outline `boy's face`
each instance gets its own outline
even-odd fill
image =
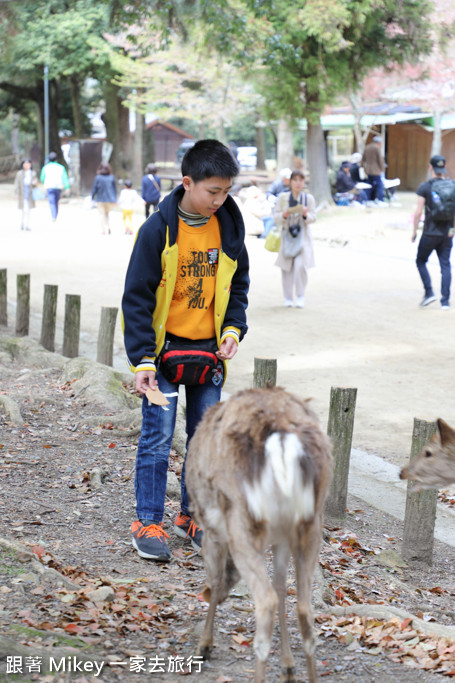
[[[196,182],[189,176],[184,176],[182,181],[185,192],[181,202],[181,206],[184,211],[209,217],[214,214],[219,207],[223,204],[232,186],[232,180],[215,176]]]

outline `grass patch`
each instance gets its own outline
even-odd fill
[[[17,633],[25,635],[30,638],[37,637],[45,639],[51,639],[54,641],[54,645],[65,647],[77,647],[83,649],[89,649],[90,646],[79,639],[77,635],[73,636],[69,636],[64,634],[60,634],[55,631],[51,631],[43,630],[17,624],[13,624],[8,627]]]
[[[25,572],[25,569],[19,561],[16,556],[16,552],[12,549],[0,547],[0,574],[7,576],[17,576]]]

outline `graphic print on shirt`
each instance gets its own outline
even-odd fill
[[[215,278],[219,250],[216,248],[210,248],[205,251],[193,251],[189,254],[183,256],[179,270],[178,291],[174,291],[174,297],[178,300],[187,299],[187,309],[201,308],[199,309],[207,308],[204,283],[205,279]]]

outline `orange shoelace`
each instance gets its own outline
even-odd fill
[[[200,531],[200,527],[199,527],[195,524],[193,520],[191,520],[189,528],[187,534],[187,536],[194,537],[197,532]]]
[[[144,536],[148,538],[155,537],[160,539],[164,536],[165,538],[169,538],[169,536],[160,525],[153,524],[148,526],[142,526],[137,533],[137,536],[140,537]]]

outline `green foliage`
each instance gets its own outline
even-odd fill
[[[386,0],[380,3],[372,0],[296,0],[291,5],[285,0],[246,0],[250,9],[270,28],[265,42],[262,62],[267,71],[260,88],[267,97],[269,110],[293,118],[305,117],[316,120],[326,103],[333,101],[336,95],[356,88],[368,71],[377,66],[390,66],[414,60],[431,50],[429,14],[433,8],[429,0]]]
[[[107,15],[106,8],[92,0],[79,0],[67,8],[62,0],[40,1],[33,3],[19,3],[16,9],[17,15],[15,19],[16,26],[24,26],[27,30],[23,33],[17,33],[6,41],[7,58],[10,64],[10,75],[18,74],[41,77],[44,65],[49,66],[49,79],[56,79],[74,74],[83,75],[93,75],[99,65],[98,54],[90,47],[89,41],[92,34],[101,35],[107,27]]]

